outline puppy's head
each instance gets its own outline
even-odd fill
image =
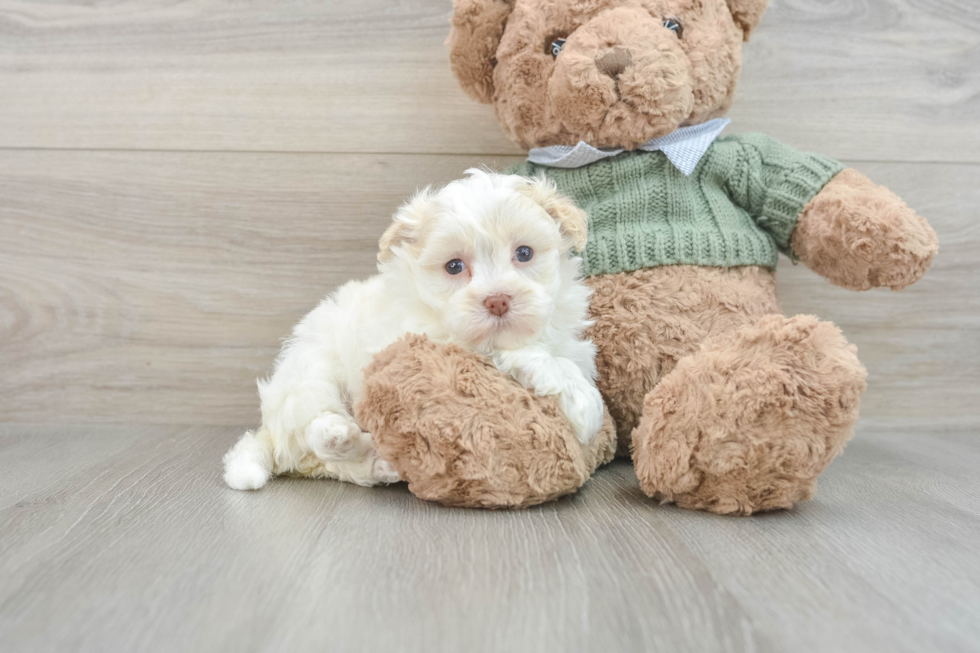
[[[553,315],[560,288],[578,274],[578,260],[569,256],[571,249],[584,249],[587,231],[587,216],[546,180],[496,174],[472,168],[465,177],[437,191],[426,189],[401,208],[380,241],[381,272],[410,277],[418,298],[438,316],[453,339],[478,351],[521,346],[543,330]]]

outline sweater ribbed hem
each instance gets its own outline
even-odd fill
[[[773,239],[762,233],[732,232],[723,231],[711,233],[677,226],[669,230],[632,230],[627,227],[615,233],[589,234],[589,245],[583,255],[583,271],[587,276],[616,273],[666,265],[703,265],[717,267],[731,267],[747,265],[757,265],[774,268],[778,259],[778,251]]]
[[[790,247],[790,240],[798,218],[811,199],[819,193],[830,180],[845,168],[842,164],[827,157],[812,154],[809,158],[788,172],[783,181],[769,190],[762,214],[757,220],[757,224],[772,235],[779,250],[795,261],[799,259]]]

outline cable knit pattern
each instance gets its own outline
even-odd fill
[[[802,209],[844,166],[828,157],[797,151],[762,134],[746,134],[721,138],[711,146],[690,177],[679,171],[662,152],[629,152],[576,169],[553,168],[524,161],[506,172],[528,176],[547,176],[590,216],[588,243],[582,256],[586,275],[617,273],[664,265],[688,264],[726,267],[757,265],[775,268],[779,250],[794,258],[789,241]]]

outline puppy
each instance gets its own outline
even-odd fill
[[[379,458],[369,433],[362,432],[351,413],[363,390],[363,371],[376,353],[407,333],[421,333],[438,343],[452,343],[487,356],[501,370],[538,395],[556,395],[579,440],[586,443],[596,435],[603,421],[603,403],[595,384],[595,346],[583,336],[591,291],[581,282],[579,259],[569,253],[584,249],[587,232],[586,214],[558,193],[551,182],[470,169],[463,178],[435,192],[427,188],[398,210],[380,241],[378,275],[363,281],[350,281],[324,300],[296,326],[278,357],[272,378],[258,383],[263,424],[256,432],[247,432],[224,457],[226,483],[234,489],[259,489],[273,473],[332,478],[367,486],[400,480],[392,465]]]

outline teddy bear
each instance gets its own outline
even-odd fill
[[[717,513],[741,515],[789,507],[814,495],[817,478],[852,435],[867,374],[839,328],[810,315],[783,316],[776,298],[775,269],[779,252],[847,290],[902,289],[922,277],[939,249],[935,231],[894,193],[828,157],[799,151],[761,134],[722,136],[741,68],[742,46],[760,21],[769,0],[455,0],[449,45],[452,70],[466,94],[491,106],[510,139],[529,151],[527,159],[506,172],[546,177],[589,214],[588,240],[581,259],[592,295],[590,336],[597,345],[598,386],[612,418],[594,442],[579,446],[548,398],[522,390],[476,356],[411,336],[382,353],[368,371],[359,417],[370,426],[379,449],[420,497],[455,505],[522,508],[573,492],[614,455],[631,457],[641,490],[656,501]]]

